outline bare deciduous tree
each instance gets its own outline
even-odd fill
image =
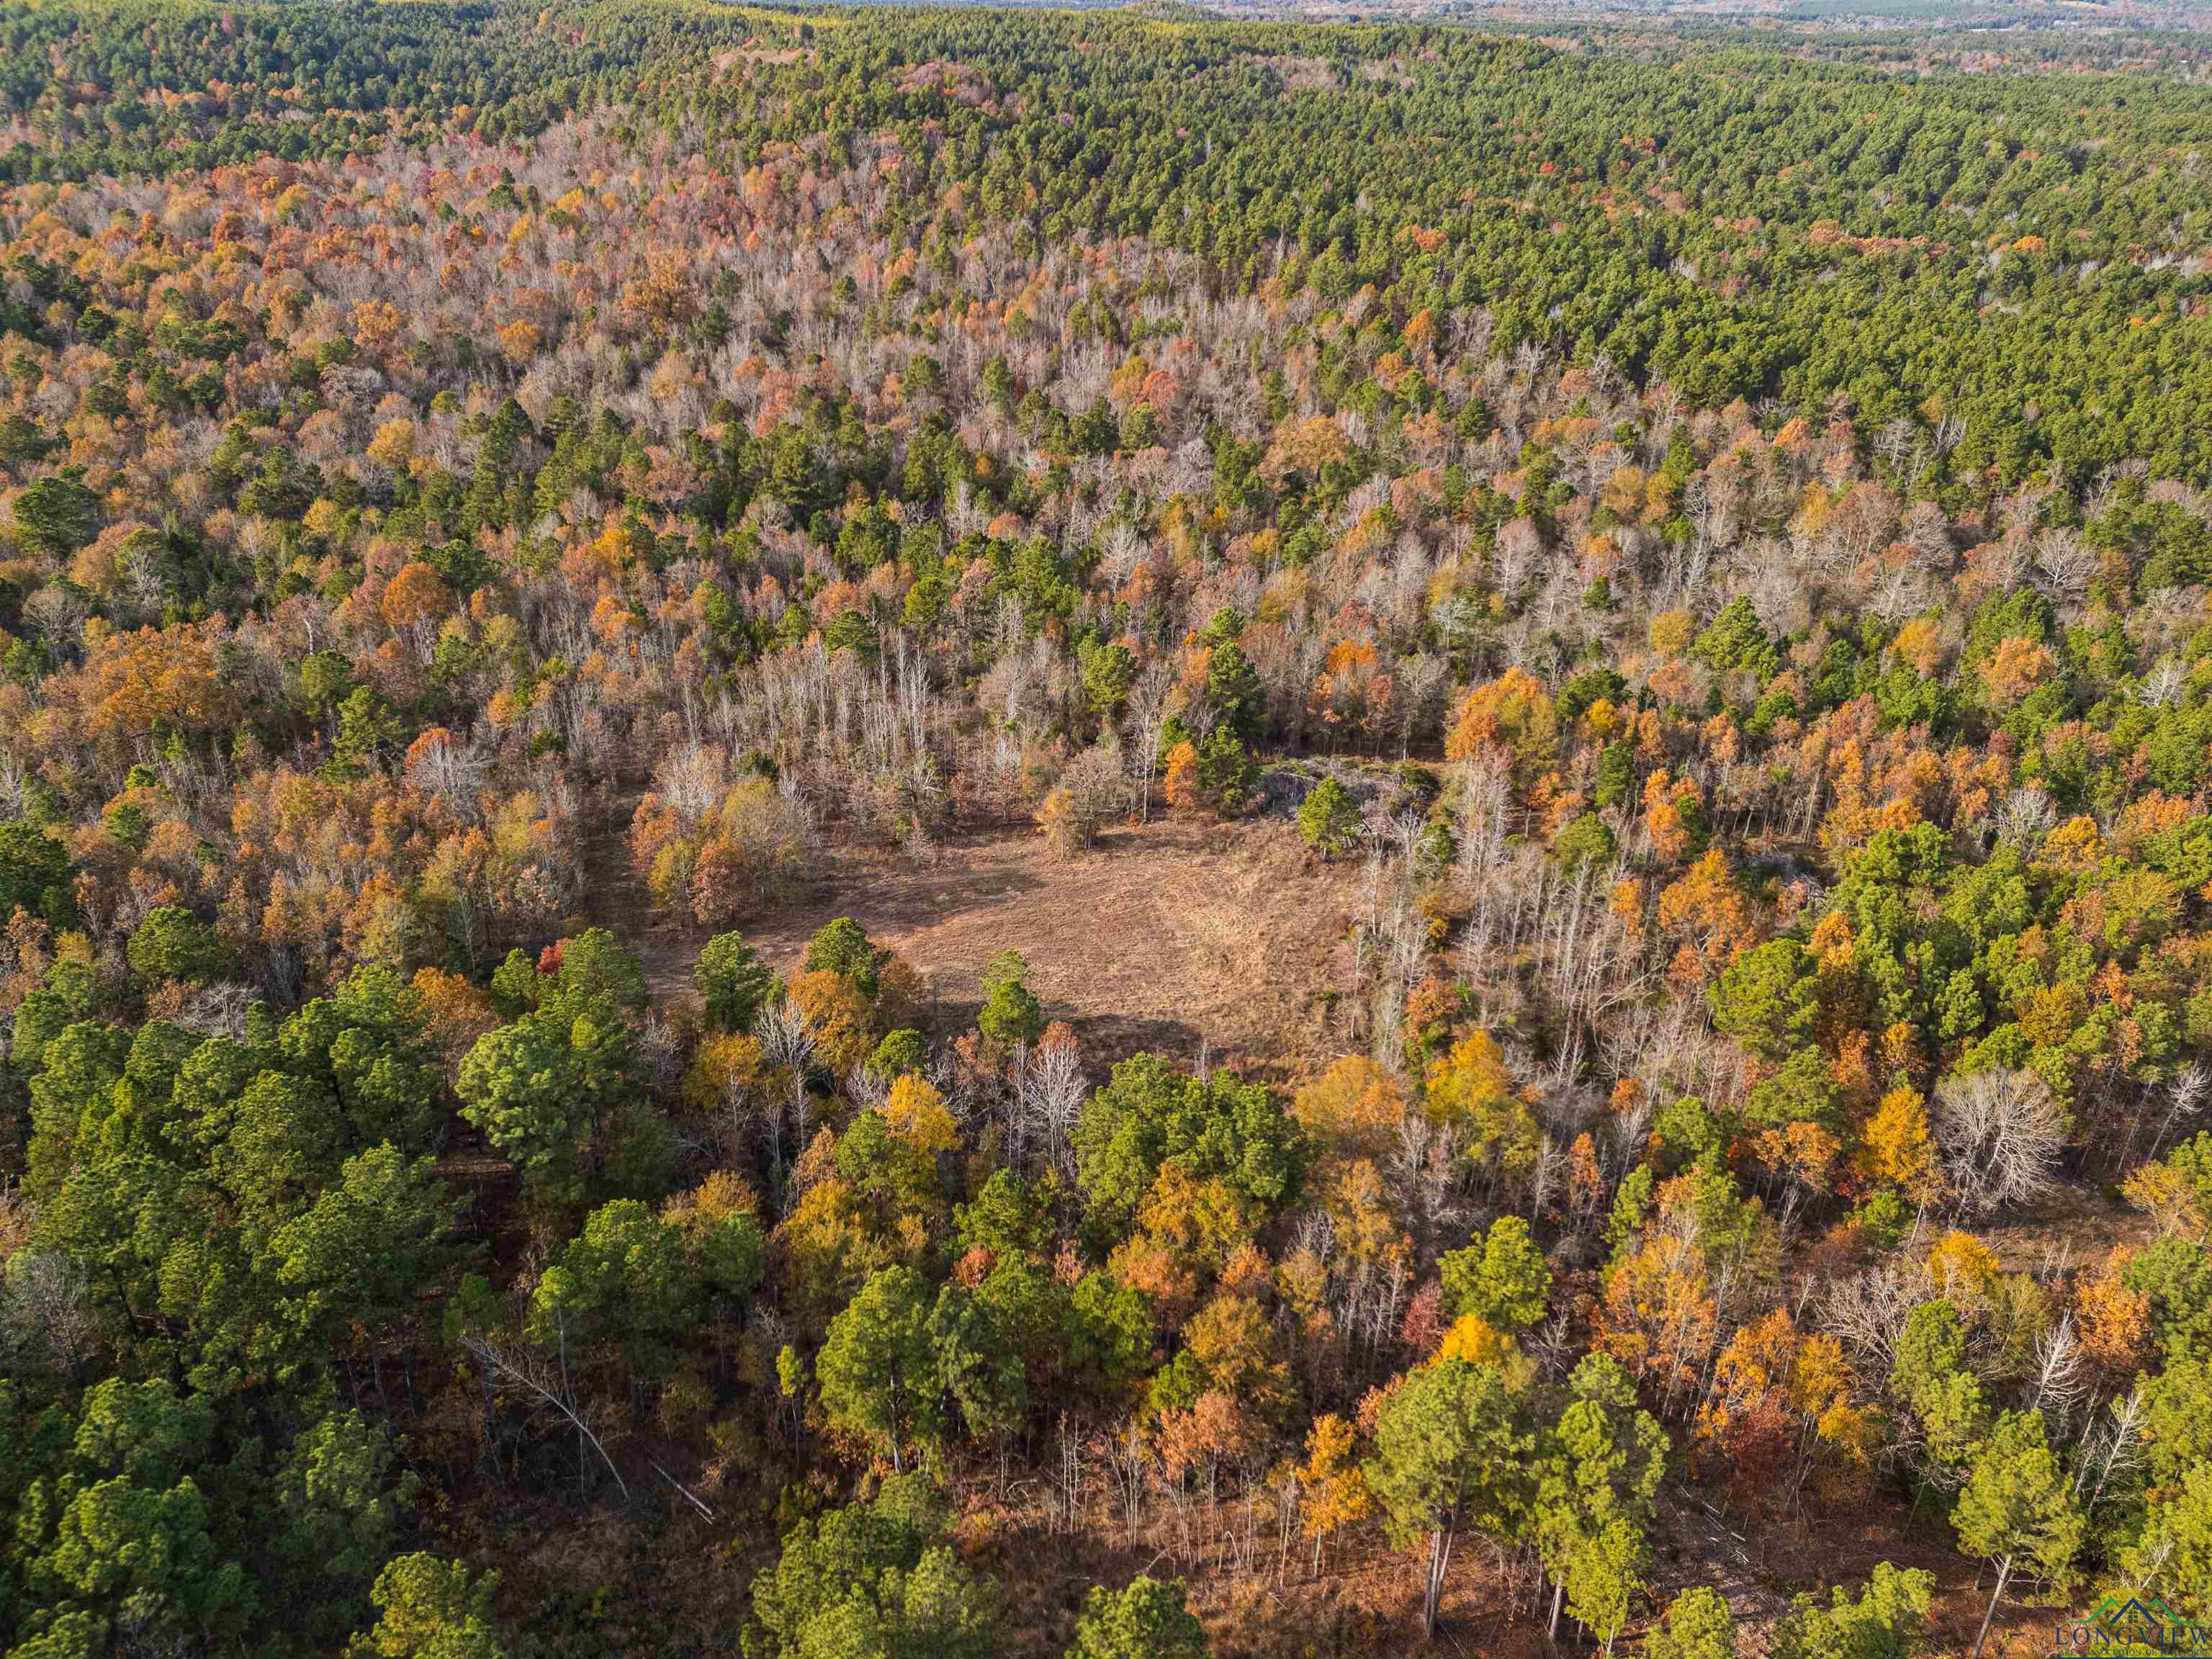
[[[64,1376],[70,1376],[100,1345],[100,1319],[83,1268],[72,1258],[60,1254],[22,1252],[11,1258],[0,1279],[0,1354],[7,1353],[15,1341],[42,1347],[50,1364]]]
[[[2037,1200],[2053,1186],[2052,1171],[2063,1149],[2067,1128],[2065,1112],[2047,1084],[2032,1071],[1996,1069],[1947,1079],[1936,1090],[1932,1127],[1960,1211],[1978,1217]]]
[[[798,1010],[784,1000],[759,1010],[753,1031],[767,1060],[787,1074],[789,1085],[795,1150],[804,1152],[807,1130],[807,1075],[816,1043]],[[770,1137],[771,1167],[782,1168],[783,1111],[772,1108],[764,1114]]]

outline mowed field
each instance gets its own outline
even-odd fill
[[[1048,1018],[1070,1023],[1094,1067],[1146,1048],[1190,1060],[1206,1043],[1210,1060],[1282,1081],[1305,1073],[1341,1049],[1333,999],[1350,981],[1352,920],[1364,908],[1364,870],[1359,860],[1324,865],[1307,852],[1291,823],[1267,818],[1218,824],[1167,819],[1109,830],[1090,852],[1070,861],[1048,857],[1040,835],[1018,827],[967,833],[919,860],[894,850],[831,850],[811,890],[738,922],[738,929],[780,973],[797,967],[811,934],[836,916],[849,915],[915,967],[935,1000],[939,1032],[964,1027],[980,1002],[976,981],[991,957],[1004,949],[1021,951]],[[603,920],[635,939],[645,921],[644,953],[656,1000],[681,999],[707,933],[664,915],[620,914],[645,901],[633,883],[609,883]]]

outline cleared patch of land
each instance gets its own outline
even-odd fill
[[[1020,951],[1049,1018],[1067,1020],[1097,1062],[1150,1048],[1188,1060],[1206,1042],[1212,1060],[1282,1078],[1303,1072],[1340,1047],[1331,997],[1348,980],[1350,921],[1364,902],[1359,863],[1322,864],[1308,853],[1289,823],[1262,818],[1224,824],[1163,820],[1109,830],[1090,852],[1071,861],[1052,860],[1036,833],[1012,828],[963,835],[921,860],[898,852],[846,850],[828,854],[810,891],[739,922],[738,928],[779,972],[796,967],[810,935],[835,916],[850,915],[915,966],[936,1000],[940,1025],[956,1029],[973,1018],[981,971],[1000,950]],[[708,933],[663,915],[653,918],[641,943],[655,999],[680,998]],[[596,920],[618,925],[625,939],[637,939],[642,896],[631,884],[611,882]]]

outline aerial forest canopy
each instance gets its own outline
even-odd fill
[[[275,159],[327,163],[464,137],[520,146],[583,112],[605,112],[618,143],[654,155],[669,144],[735,178],[791,150],[831,169],[891,146],[878,229],[894,248],[962,240],[991,224],[1030,253],[1133,237],[1189,254],[1209,296],[1275,288],[1335,310],[1368,287],[1395,319],[1482,309],[1505,350],[1528,342],[1668,386],[1703,408],[1774,397],[1811,416],[1841,397],[1866,435],[1904,422],[1941,452],[1941,483],[2019,485],[2057,462],[2076,476],[2136,459],[2160,476],[2212,483],[2212,323],[2203,308],[2203,140],[2212,86],[2060,76],[1911,79],[1711,44],[1630,59],[1431,28],[1231,26],[1115,13],[755,13],[714,6],[227,8],[166,3],[16,10],[0,21],[0,86],[18,138],[0,168],[18,181],[174,173]]]
[[[1178,6],[1070,12],[124,1],[0,11],[0,1655],[1176,1658],[1405,1652],[1426,1637],[1692,1659],[2033,1651],[2100,1603],[2212,1620],[2212,94],[2186,36],[2135,50],[2025,32],[1925,74],[1899,37],[1228,23]]]

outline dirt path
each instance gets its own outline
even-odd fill
[[[1290,826],[1273,820],[1207,825],[1164,821],[1112,830],[1089,854],[1067,864],[1048,860],[1036,833],[1017,830],[970,836],[943,845],[927,863],[878,851],[830,854],[811,893],[738,923],[739,929],[779,972],[795,967],[809,937],[829,920],[848,914],[921,973],[951,1026],[972,1018],[981,970],[1000,950],[1021,951],[1049,1018],[1067,1020],[1099,1061],[1149,1048],[1189,1058],[1206,1042],[1217,1060],[1239,1060],[1259,1073],[1286,1077],[1337,1051],[1329,1002],[1349,963],[1349,921],[1362,900],[1358,866],[1316,863]],[[706,933],[653,912],[612,860],[592,914],[643,955],[655,998],[683,996]]]
[[[2144,1246],[2154,1241],[2155,1228],[2150,1218],[2081,1176],[2058,1186],[2045,1199],[2033,1206],[2003,1212],[1981,1224],[1962,1222],[1996,1250],[2005,1272],[2028,1272],[2047,1279],[2065,1271],[2095,1267],[2116,1245]]]

